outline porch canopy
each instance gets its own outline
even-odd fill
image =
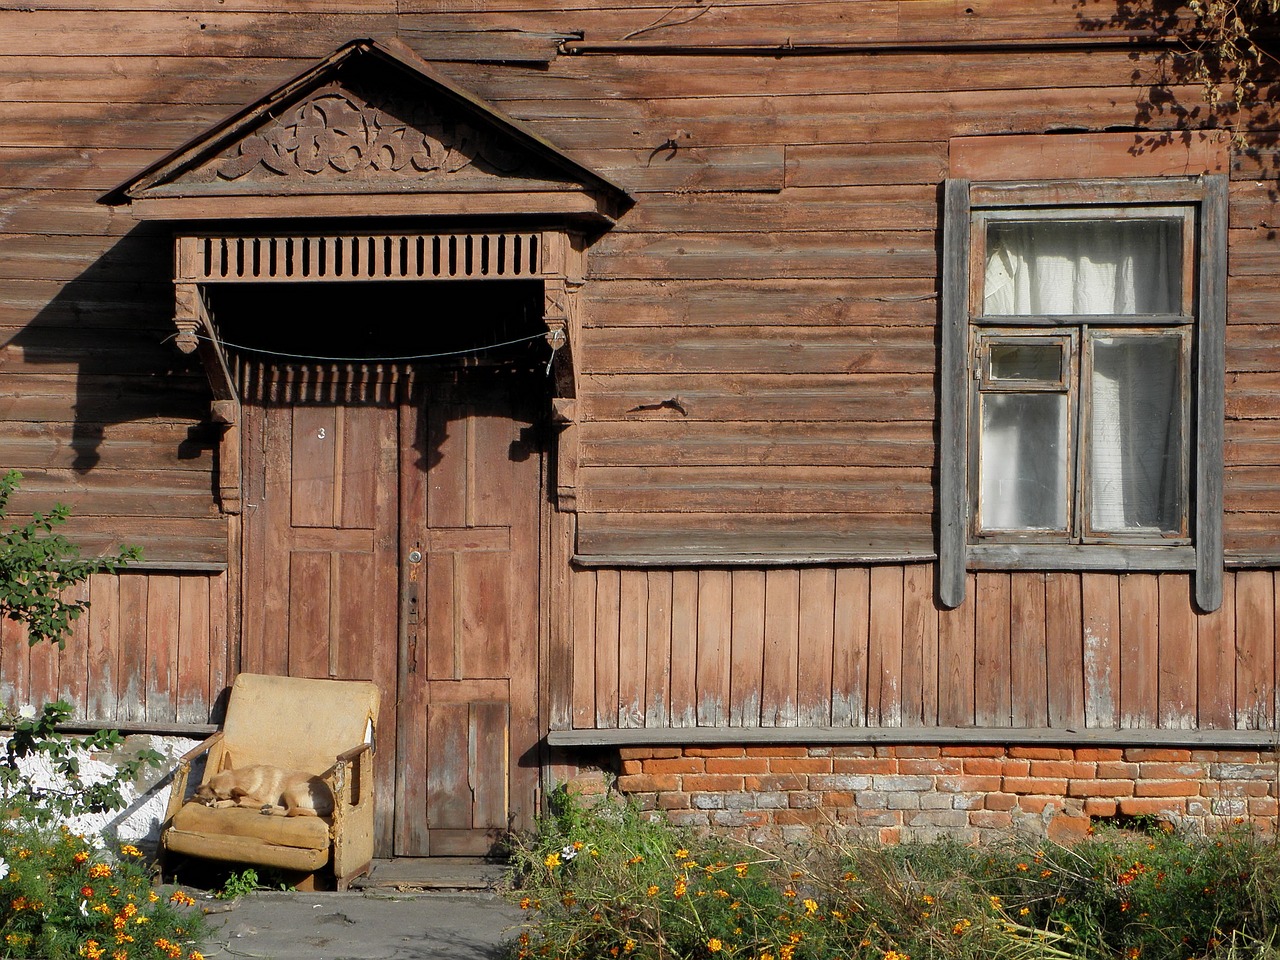
[[[210,307],[209,287],[214,284],[444,280],[541,280],[544,292],[543,320],[554,357],[556,415],[563,423],[574,420],[575,379],[574,348],[580,323],[575,295],[585,276],[585,250],[590,237],[608,228],[634,202],[626,190],[584,166],[523,125],[436,71],[399,40],[357,39],[161,159],[102,198],[102,203],[127,206],[137,219],[174,223],[175,323],[179,348],[202,356],[213,394],[212,418],[225,426],[219,486],[224,511],[239,511],[238,442],[239,398]]]

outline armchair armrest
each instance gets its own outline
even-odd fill
[[[208,752],[223,739],[223,731],[217,731],[179,758],[173,774],[165,817],[166,822],[172,819],[184,801],[192,762]]]

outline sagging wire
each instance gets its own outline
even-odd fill
[[[254,354],[285,359],[345,363],[364,363],[401,362],[436,359],[482,353],[487,351],[546,338],[547,333],[539,333],[528,336],[487,345],[437,353],[376,357],[344,357],[326,356],[269,350],[235,343],[195,333],[197,339],[212,343],[216,342],[225,347]],[[552,357],[548,364],[548,371],[564,336],[562,331],[557,330],[552,333]]]

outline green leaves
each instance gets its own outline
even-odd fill
[[[58,503],[49,513],[35,513],[29,522],[14,525],[9,519],[8,506],[22,479],[19,472],[11,470],[0,477],[0,615],[26,625],[29,646],[44,642],[56,642],[62,649],[74,623],[88,606],[88,600],[71,597],[68,590],[97,573],[114,572],[126,564],[141,559],[140,548],[129,547],[114,555],[82,559],[77,547],[57,530],[69,519],[70,509]]]

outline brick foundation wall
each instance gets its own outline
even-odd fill
[[[621,748],[616,788],[635,798],[647,809],[664,811],[674,823],[732,834],[756,842],[791,841],[835,829],[886,842],[933,839],[945,834],[966,841],[995,839],[1015,831],[1066,842],[1085,835],[1096,818],[1152,815],[1187,830],[1210,831],[1246,819],[1262,832],[1274,832],[1277,824],[1277,752],[1271,751],[1112,748],[952,747],[910,746],[773,746],[696,748]]]

